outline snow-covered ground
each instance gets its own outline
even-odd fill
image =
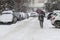
[[[42,29],[40,28],[38,18],[37,20],[37,16],[36,18],[30,18],[22,21],[18,21],[16,24],[8,25],[0,25],[0,33],[1,37],[0,35],[0,40],[60,40],[59,36],[60,38],[60,29],[58,29],[54,28],[53,24],[52,26],[50,20],[47,20],[45,17],[44,24],[44,28]]]
[[[12,31],[19,26],[25,24],[25,22],[29,21],[30,20],[32,20],[32,18],[29,18],[28,20],[26,19],[22,21],[18,21],[17,23],[13,24],[9,25],[11,24],[6,25],[8,24],[0,24],[0,39],[2,37],[11,31]],[[24,27],[24,26],[23,25],[23,27]]]

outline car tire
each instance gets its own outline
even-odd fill
[[[56,29],[57,27],[56,22],[54,22],[54,25]]]
[[[19,21],[21,21],[22,20],[20,15],[19,17]]]
[[[57,24],[56,26],[56,21],[54,24],[55,28],[58,28]]]
[[[13,23],[16,23],[17,22],[17,18],[15,16],[13,19]]]
[[[58,28],[56,25],[55,28]]]
[[[54,24],[55,28],[60,28],[60,25],[57,25],[57,22],[59,21],[55,21]]]

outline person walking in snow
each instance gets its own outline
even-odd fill
[[[45,12],[40,9],[37,9],[36,13],[37,12],[39,14],[38,18],[41,28],[43,28],[43,24],[45,15]]]

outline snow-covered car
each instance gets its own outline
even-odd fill
[[[19,21],[23,20],[27,18],[29,18],[29,17],[28,13],[20,12],[14,12],[14,17],[15,15],[18,21]]]
[[[30,16],[33,17],[37,17],[38,15],[38,13],[36,12],[31,12]]]
[[[21,18],[21,16],[20,12],[14,12],[14,16],[16,16],[17,20],[19,21],[23,20]]]
[[[13,15],[13,11],[11,10],[7,10],[9,11],[3,11],[1,15],[0,16],[0,22],[7,23],[11,22],[16,23],[17,22],[17,18]]]
[[[29,14],[27,12],[26,14],[27,18],[29,18]]]
[[[60,10],[59,12],[57,11],[53,11],[53,14],[51,19],[51,23],[56,27],[60,27]]]
[[[29,13],[27,13],[30,18],[31,13],[27,12]]]
[[[20,13],[22,20],[25,19],[29,18],[29,15],[27,13],[21,12]]]

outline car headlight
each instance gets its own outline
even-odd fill
[[[55,18],[54,16],[51,20],[51,21],[55,19]]]

